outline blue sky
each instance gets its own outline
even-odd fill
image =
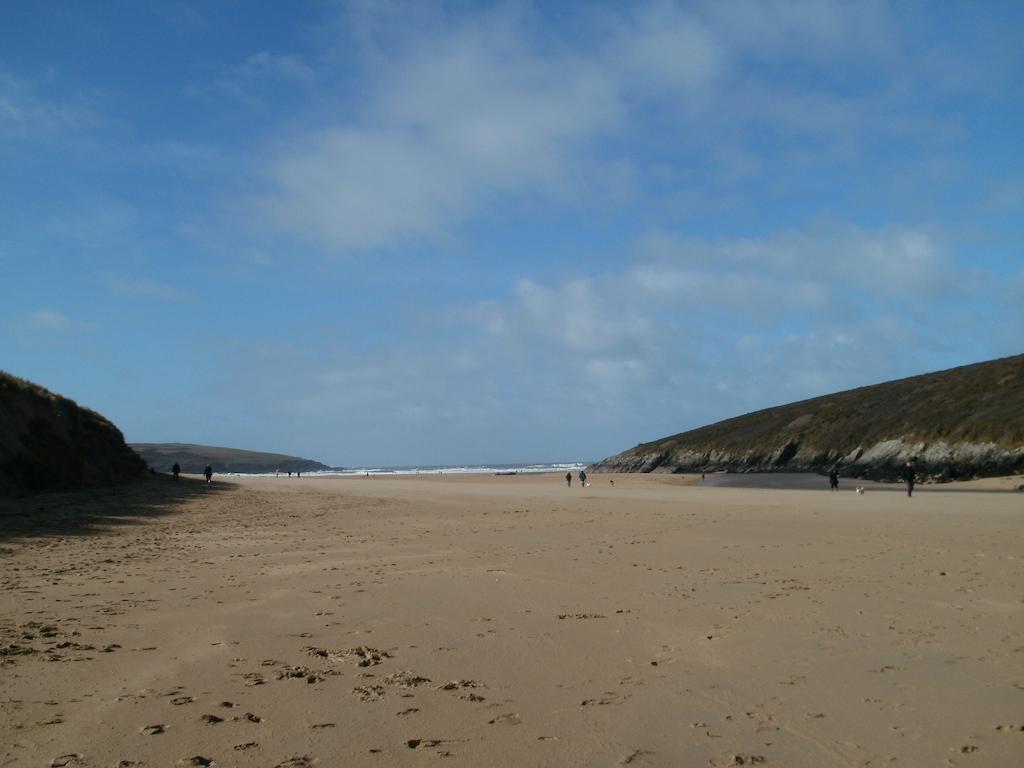
[[[163,2],[38,3],[7,0],[0,37],[0,366],[108,415],[131,441],[182,441],[286,452],[344,465],[597,459],[646,441],[770,405],[1024,351],[1024,7],[1017,3],[639,2],[635,3]]]

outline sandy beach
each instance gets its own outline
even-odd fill
[[[211,484],[155,478],[133,487],[0,503],[0,766],[415,766],[437,764],[476,766],[1015,766],[1024,762],[1024,493],[992,493],[1015,483],[995,480],[955,492],[865,493],[700,486],[700,477],[597,475],[587,489],[553,475],[364,478],[226,478]]]

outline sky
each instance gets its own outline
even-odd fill
[[[645,442],[761,408],[864,385],[1024,352],[1024,8],[1020,2],[390,2],[75,2],[2,0],[0,30],[0,366],[104,414],[133,442],[188,442],[295,454],[339,466],[596,460]]]

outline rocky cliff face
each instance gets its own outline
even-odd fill
[[[45,491],[59,491],[114,484],[143,476],[146,470],[145,461],[126,445],[120,431],[103,416],[79,406],[75,402],[22,379],[0,372],[0,496],[16,496]]]
[[[597,463],[590,470],[597,472],[690,472],[713,471],[756,472],[826,472],[837,466],[843,474],[871,479],[894,479],[907,459],[914,459],[919,475],[938,481],[1024,473],[1024,355],[1012,357],[852,390],[753,413],[639,446]]]

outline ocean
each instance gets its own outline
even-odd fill
[[[382,475],[453,474],[534,474],[571,472],[575,474],[593,462],[575,462],[491,464],[468,465],[437,465],[378,467],[361,467],[302,472],[304,476],[314,477]],[[270,477],[288,474],[284,472],[253,473],[249,476],[259,476]],[[242,474],[226,472],[218,474],[229,475]]]

